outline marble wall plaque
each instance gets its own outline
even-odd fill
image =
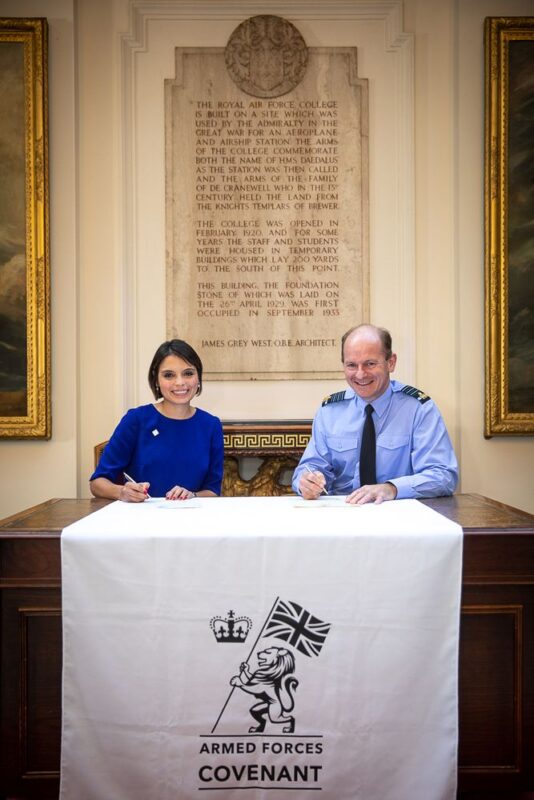
[[[207,379],[298,379],[339,377],[341,333],[369,317],[367,81],[358,79],[355,48],[309,48],[306,69],[300,83],[277,97],[257,97],[243,91],[228,74],[224,48],[176,48],[176,79],[165,81],[166,103],[167,336],[186,339],[197,349],[205,365]]]

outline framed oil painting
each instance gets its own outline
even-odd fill
[[[45,19],[0,18],[0,243],[0,438],[50,438],[51,429],[50,394],[50,355],[48,191],[47,112],[47,23]]]
[[[533,153],[534,131],[534,17],[489,17],[485,21],[485,288],[486,399],[484,434],[487,438],[496,435],[534,435],[534,160]]]

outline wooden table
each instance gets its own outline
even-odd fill
[[[460,495],[423,501],[464,528],[462,611],[460,638],[460,696],[459,797],[463,800],[532,800],[534,796],[534,516],[478,495]],[[0,665],[1,683],[0,706],[0,797],[12,800],[58,798],[59,783],[61,708],[61,583],[60,538],[62,528],[104,506],[105,500],[57,499],[43,503],[0,522]]]

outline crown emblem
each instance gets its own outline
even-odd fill
[[[210,621],[210,626],[218,643],[226,643],[224,642],[235,643],[244,642],[252,626],[252,620],[248,617],[244,616],[236,617],[234,611],[230,610],[226,619],[219,617],[213,617]]]

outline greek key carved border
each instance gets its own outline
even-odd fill
[[[259,456],[273,454],[301,454],[308,443],[311,433],[311,422],[307,421],[291,422],[227,422],[223,423],[224,446],[226,454]]]

